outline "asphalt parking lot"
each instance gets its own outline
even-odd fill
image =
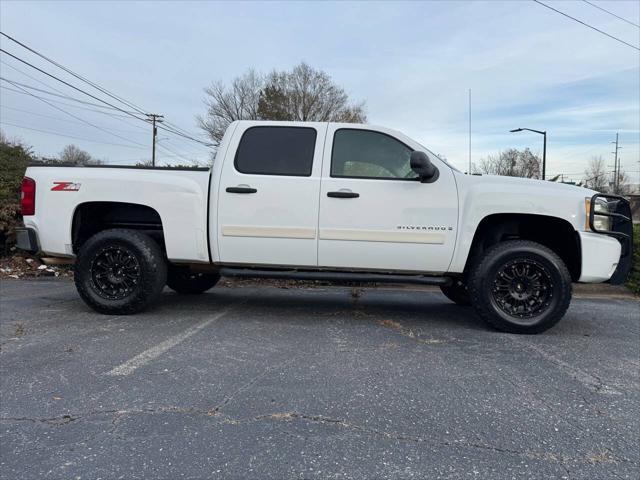
[[[181,297],[166,291],[156,309],[136,316],[105,317],[92,312],[81,302],[69,280],[4,281],[1,285],[0,306],[1,431],[0,474],[3,479],[226,478],[560,478],[583,479],[640,478],[640,303],[632,299],[575,298],[565,319],[553,329],[539,336],[516,336],[489,331],[468,308],[454,306],[436,291],[327,288],[223,287],[197,297]]]

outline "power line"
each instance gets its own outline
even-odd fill
[[[128,117],[105,111],[88,108],[51,99],[45,99],[23,89],[21,90],[14,89],[4,86],[0,86],[0,89],[28,95],[46,103],[47,103],[54,108],[57,108],[50,103],[52,102],[69,107],[81,109],[113,117],[124,123],[140,130],[146,133],[146,130],[131,123],[124,120],[128,118]],[[188,161],[193,161],[182,155],[176,153],[175,156],[180,157]],[[10,83],[14,82],[6,79],[3,79]],[[71,99],[82,102],[72,97],[70,97]],[[73,115],[65,111],[69,115],[73,116]],[[91,103],[89,102],[83,102],[84,103]],[[109,108],[107,107],[101,107],[102,108]],[[2,107],[11,108],[5,106]],[[63,111],[62,109],[58,109]]]
[[[4,86],[0,87],[0,88],[27,95],[29,95],[48,104],[52,107],[62,111],[67,114],[75,118],[80,118],[62,109],[57,108],[54,104],[53,106],[48,99],[44,99],[23,89],[19,90],[15,90]],[[9,107],[2,105],[2,108],[6,108],[14,110],[41,116],[48,118],[81,124],[87,123],[86,121],[78,122],[73,122],[73,121],[36,113],[25,110]],[[171,150],[163,145],[158,145],[168,151],[173,152],[170,156],[180,158],[194,164],[200,165],[199,160],[193,160],[184,155],[178,153],[173,150]],[[121,118],[127,118],[120,115],[113,114],[99,110],[85,109]],[[132,133],[146,133],[146,130],[123,120],[119,120],[138,129],[142,132],[129,132]],[[143,146],[143,144],[118,136],[118,137],[137,144]],[[1,79],[9,83],[19,83],[3,78]],[[63,103],[65,105],[77,108],[83,108],[76,105],[72,105]],[[97,125],[89,124],[97,128]],[[20,88],[18,84],[16,87]],[[61,101],[56,103],[62,103]]]
[[[78,99],[74,97],[64,94],[57,93],[53,92],[26,84],[12,80],[10,80],[0,76],[0,80],[3,80],[11,83],[15,86],[18,85],[25,88],[56,97],[74,101],[80,103],[91,106],[106,109],[113,109],[109,107],[99,104]],[[129,113],[135,113],[134,111]]]
[[[130,118],[127,116],[114,113],[104,110],[99,110],[91,108],[84,107],[77,105],[64,102],[52,99],[46,99],[50,102],[65,106],[84,110],[94,112],[113,117],[119,119],[126,119]],[[5,86],[0,85],[0,89],[31,96],[40,99],[40,97],[29,92],[22,91]],[[142,128],[122,120],[121,121],[137,128]],[[107,107],[100,107],[103,108],[109,108]]]
[[[158,147],[163,149],[169,152],[174,155],[169,155],[171,156],[178,157],[191,163],[194,164],[200,165],[200,162],[196,160],[192,159],[189,158],[178,153],[162,144],[158,143]]]
[[[135,110],[140,114],[147,115],[146,112],[134,104],[110,92],[104,88],[69,69],[63,65],[49,58],[37,51],[5,33],[0,31],[0,34],[38,56],[53,64],[59,68],[90,85],[103,93],[116,100],[127,105]],[[77,90],[97,100],[140,120],[142,120],[131,112],[127,112],[77,87],[37,67],[22,59],[11,54],[0,48],[0,51],[63,83],[68,86]],[[171,123],[168,127],[164,126],[160,126],[161,129],[193,141],[208,147],[212,146],[211,144],[195,138],[175,126],[171,127]]]
[[[640,28],[640,25],[630,21],[629,20],[618,15],[595,4],[587,0],[583,0],[583,2],[588,4],[595,8],[596,8],[613,16],[623,21],[636,27]]]
[[[209,143],[195,138],[187,134],[184,134],[177,131],[165,125],[160,125],[157,127],[163,130],[185,138],[191,140],[204,146],[209,147],[213,146],[213,145]]]
[[[1,52],[21,62],[46,75],[68,86],[73,89],[82,93],[119,111],[139,120],[146,121],[146,120],[139,117],[134,114],[127,111],[121,108],[117,107],[112,104],[81,89],[36,66],[12,54],[1,48],[0,47],[0,52]]]
[[[121,139],[133,144],[136,144],[146,148],[147,147],[139,142],[134,141],[115,133],[94,124],[82,118],[48,102],[46,99],[38,98],[39,100],[60,111],[78,120],[99,130]],[[14,85],[17,89],[23,90],[33,96],[33,95],[28,92],[21,87],[17,85],[13,82],[9,80],[3,79]]]
[[[144,110],[132,103],[110,92],[106,89],[80,75],[74,72],[70,69],[53,60],[30,47],[12,37],[5,33],[0,31],[0,34],[38,56],[49,62],[73,76],[114,99],[132,108],[141,114],[147,114]]]
[[[80,125],[84,124],[83,122],[66,119],[59,117],[48,115],[42,114],[40,113],[4,105],[0,105],[0,109],[6,109],[24,113],[31,115],[54,120],[61,121],[73,124]],[[125,133],[140,134],[144,132],[141,131],[135,132],[131,130],[126,130],[110,128],[111,130],[118,131]],[[147,133],[145,129],[144,133]]]
[[[50,85],[34,76],[29,74],[5,61],[0,59],[0,63],[1,63],[15,71],[16,71],[25,76],[45,86],[46,86],[59,93],[64,94],[65,92],[61,90]]]
[[[206,163],[206,160],[199,159],[195,158],[191,159],[181,154],[173,154],[162,152],[158,152],[158,156],[165,157],[180,158],[182,159],[198,165],[202,165],[202,161]],[[167,148],[162,145],[159,144],[158,147],[161,148]],[[170,150],[165,150],[168,151]]]
[[[189,133],[183,129],[180,128],[176,125],[170,122],[166,121],[164,123],[175,130],[177,134],[178,133],[181,133],[187,135],[189,135]],[[208,144],[209,147],[212,144]]]
[[[165,145],[168,144],[173,147],[178,149],[186,155],[195,156],[200,156],[204,154],[202,150],[191,150],[192,144],[190,143],[185,147],[182,143],[178,144],[172,143],[170,142],[182,142],[183,140],[178,137],[171,137],[165,139]],[[204,149],[209,156],[211,154],[211,150]],[[189,150],[186,149],[189,148]]]
[[[112,108],[139,120],[147,122],[149,121],[139,117],[133,113],[122,109],[73,85],[55,76],[8,52],[1,48],[0,47],[0,52],[4,53],[19,61],[64,84],[101,102],[104,103]],[[159,126],[161,129],[201,144],[205,146],[211,146],[211,144],[202,141],[191,136],[163,126]]]
[[[532,1],[560,14],[581,24],[606,36],[630,47],[636,50],[640,51],[640,48],[621,39],[605,32],[587,23],[569,15],[546,4],[538,0],[532,0]]]
[[[17,56],[12,54],[1,48],[1,52],[62,83],[67,86],[88,96],[112,108],[136,119],[148,122],[148,119],[138,117],[135,113],[127,111],[112,104],[40,68]],[[43,55],[22,43],[2,32],[0,33],[4,36],[19,45],[62,69],[68,73],[115,99],[135,109],[142,114],[147,115],[144,111],[135,105],[114,94],[56,62]],[[170,127],[159,126],[164,130],[173,134],[193,141],[205,146],[211,145],[193,137],[187,133],[179,131],[178,127]],[[34,95],[29,92],[29,94],[52,106],[50,103],[43,99]],[[60,110],[72,116],[70,113],[58,108]],[[101,128],[94,125],[90,124],[96,128]],[[67,97],[73,100],[77,100],[71,97]],[[52,92],[44,92],[50,94]]]
[[[159,142],[158,145],[165,149],[167,151],[171,152],[174,156],[179,157],[190,162],[194,162],[198,164],[200,164],[200,159],[199,159],[195,157],[199,154],[193,153],[190,155],[194,157],[193,159],[188,157],[189,154],[184,154],[176,152],[173,148],[169,148],[169,145],[166,144],[166,142],[162,143]],[[171,144],[170,143],[171,147],[175,147],[175,145]],[[202,160],[206,163],[208,161],[206,160]]]
[[[46,130],[38,129],[3,121],[0,121],[0,124],[7,125],[28,130],[30,130],[52,135],[86,141],[94,143],[117,146],[127,148],[138,149],[142,149],[146,150],[147,148],[138,147],[134,146],[116,143],[99,141],[81,137],[74,136]]]

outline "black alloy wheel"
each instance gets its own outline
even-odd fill
[[[119,300],[125,298],[132,293],[140,281],[141,275],[139,263],[135,255],[131,250],[124,246],[107,246],[97,253],[94,257],[90,267],[91,271],[92,286],[98,295],[109,300]]]
[[[553,298],[553,281],[550,271],[541,263],[532,259],[521,259],[508,262],[497,271],[493,281],[492,297],[497,306],[516,321],[520,318],[522,323],[527,324],[530,319],[538,315],[548,308]]]
[[[99,313],[110,314],[133,314],[146,309],[160,294],[166,282],[167,274],[167,265],[165,256],[157,242],[141,231],[125,229],[112,229],[102,231],[92,236],[80,247],[75,264],[74,279],[78,292],[85,303]]]
[[[563,261],[556,253],[547,247],[532,241],[522,240],[509,240],[491,246],[477,258],[471,268],[467,287],[472,305],[480,317],[493,327],[504,332],[530,334],[543,332],[557,323],[564,315],[570,304],[572,281],[571,275]]]

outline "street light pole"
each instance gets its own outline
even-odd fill
[[[543,133],[543,152],[542,173],[542,181],[546,180],[546,159],[547,139],[547,134],[545,130]]]
[[[542,180],[546,180],[546,160],[547,138],[547,132],[533,129],[525,128],[519,128],[510,130],[511,133],[525,131],[523,130],[529,131],[543,135],[544,139],[543,140],[543,148],[542,171]]]

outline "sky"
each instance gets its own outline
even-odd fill
[[[619,132],[621,166],[636,183],[640,177],[640,52],[529,0],[514,1],[335,2],[58,2],[0,1],[0,30],[147,111],[164,115],[167,121],[200,138],[195,116],[205,113],[203,88],[217,79],[227,83],[250,68],[266,72],[276,69],[290,69],[301,61],[328,73],[355,101],[365,101],[369,123],[401,130],[464,171],[469,169],[469,92],[471,88],[471,158],[473,162],[511,147],[542,152],[542,136],[530,132],[508,133],[511,129],[522,127],[548,131],[547,175],[563,173],[568,180],[580,179],[590,158],[601,155],[612,170],[615,135]],[[16,86],[0,81],[0,126],[7,136],[21,138],[41,156],[56,156],[69,142],[110,163],[132,163],[150,157],[151,128],[134,118],[118,118],[93,111],[103,109],[29,90],[45,98],[65,103],[46,102],[17,91]],[[543,1],[547,4],[631,44],[640,46],[640,29],[583,1]],[[5,54],[0,54],[0,77],[93,102],[88,98]],[[186,163],[184,159],[206,162],[210,150],[200,144],[160,131],[158,157],[161,163]],[[2,37],[1,48],[90,92],[100,93]],[[591,0],[593,4],[640,25],[640,2]]]

